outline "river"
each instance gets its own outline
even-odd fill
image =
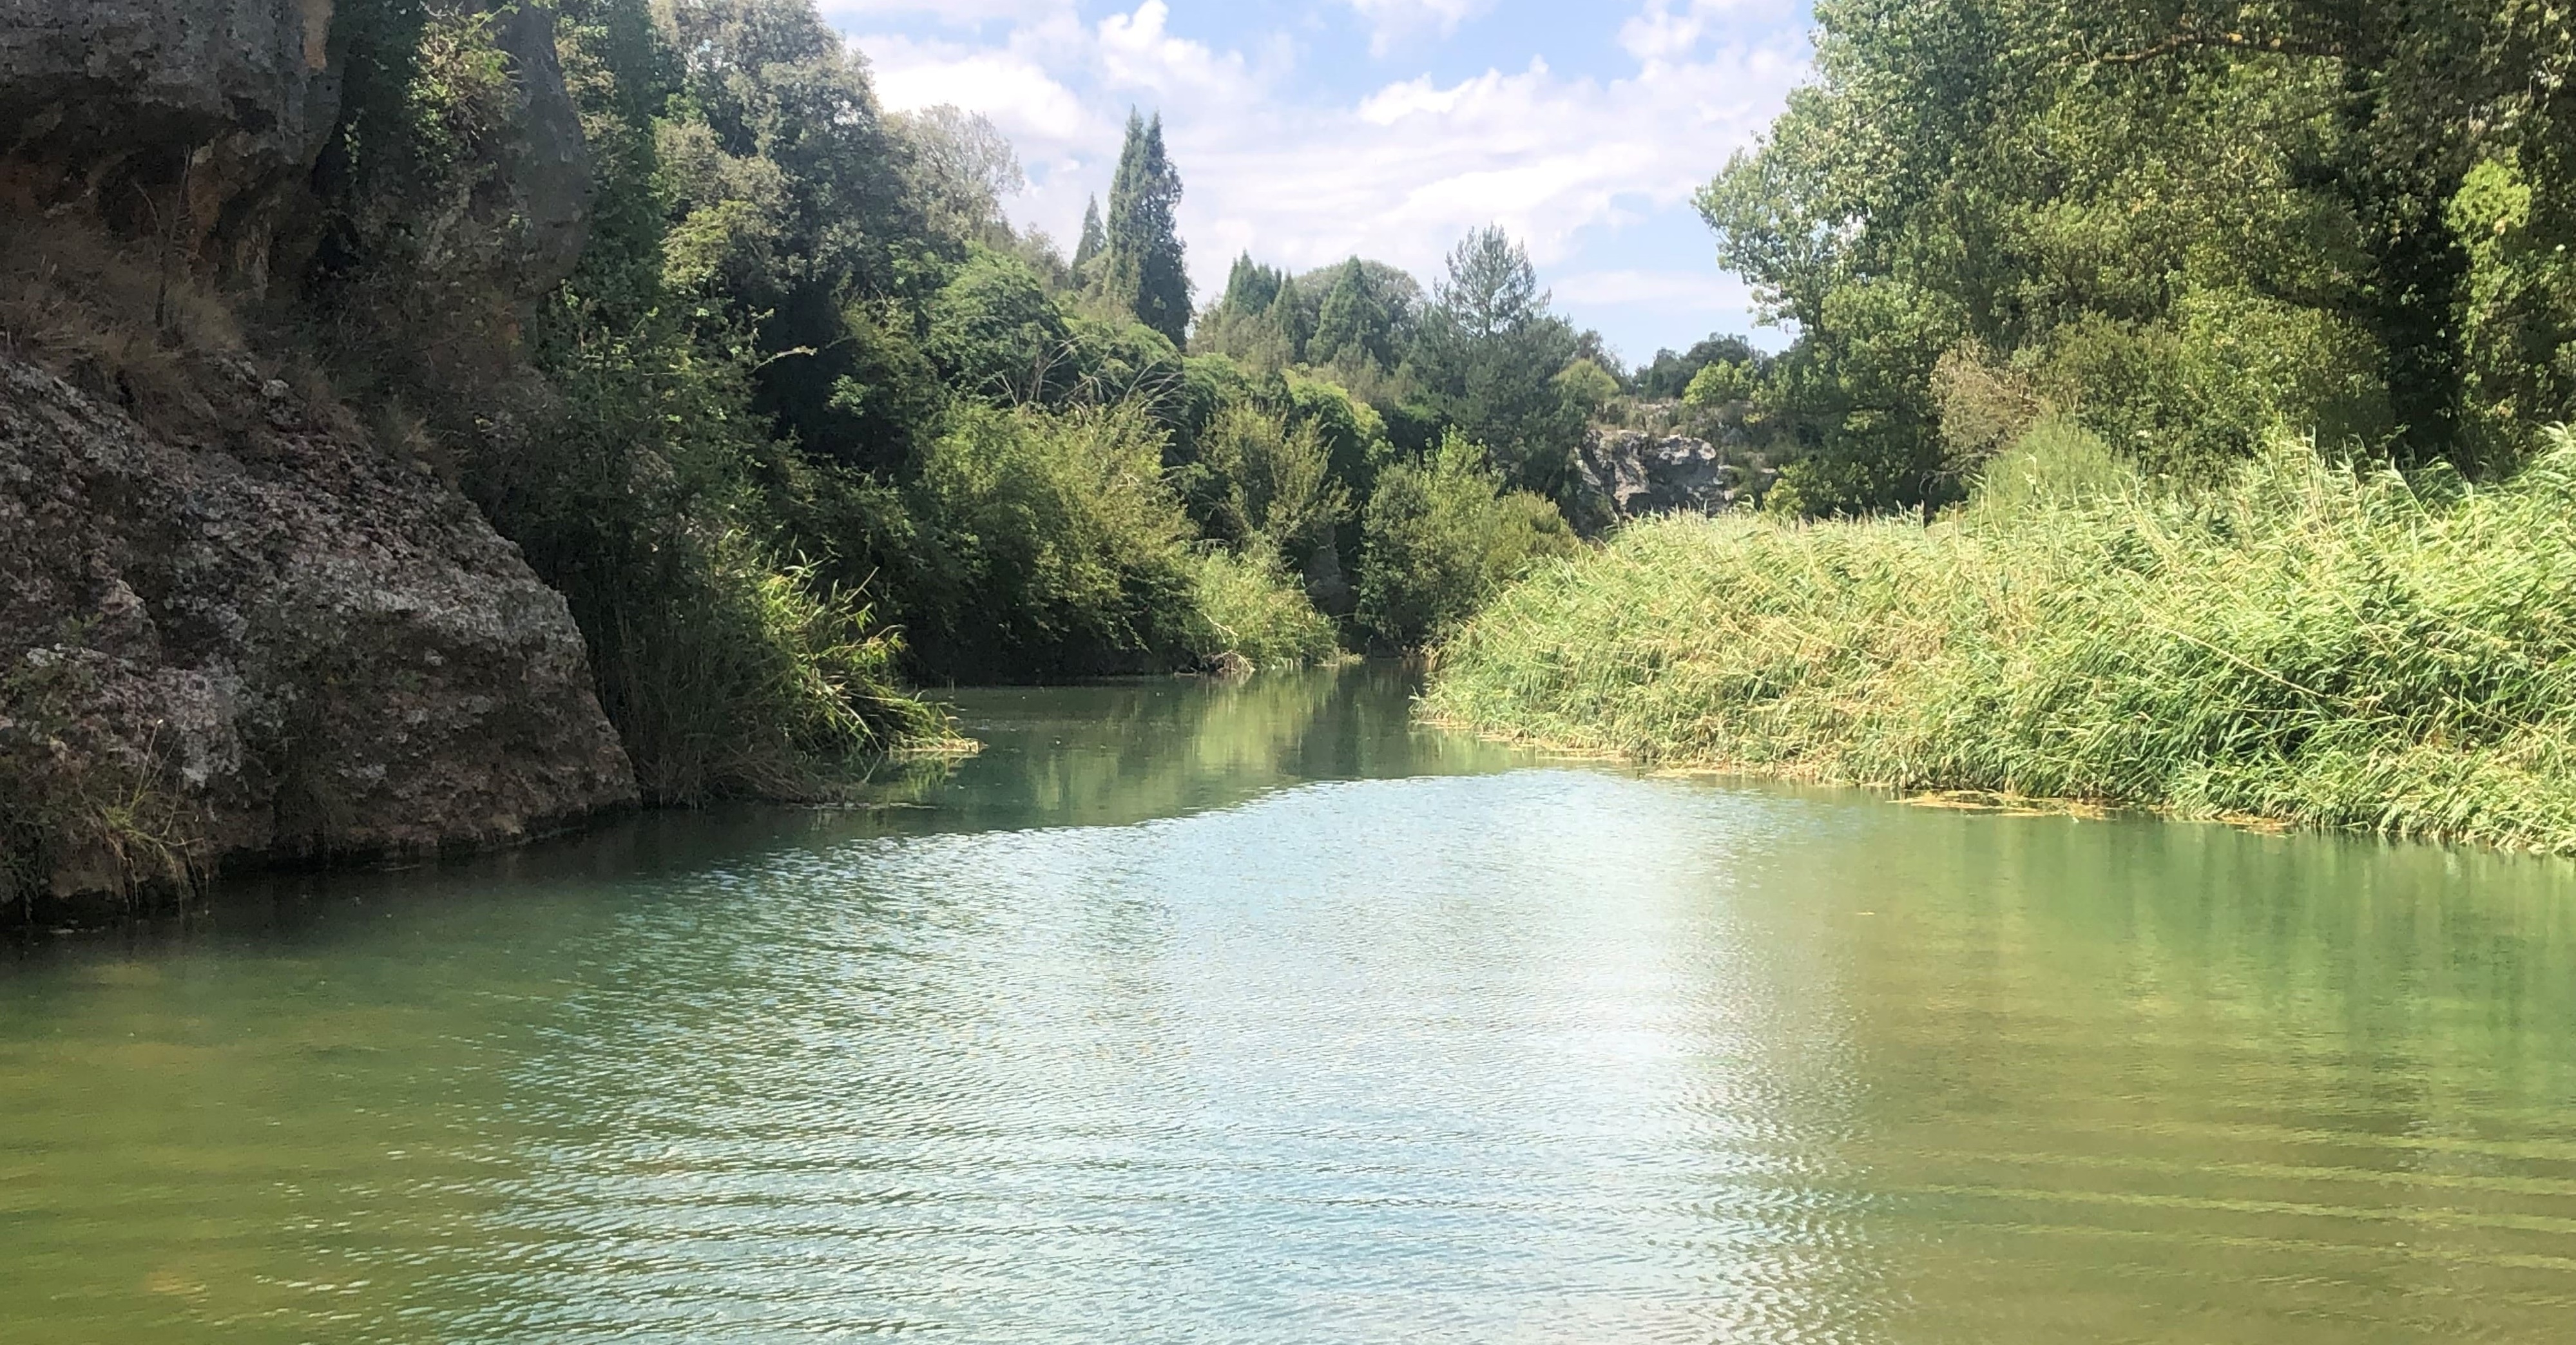
[[[2576,1318],[2576,866],[2507,856],[2156,822],[1955,812],[1852,793],[1678,779],[1556,763],[1410,727],[1402,678],[1368,668],[1343,675],[960,694],[981,758],[884,781],[881,810],[647,817],[584,841],[416,872],[237,883],[183,926],[51,940],[0,957],[0,1339],[27,1345],[727,1343],[906,1337],[965,1342],[2189,1343],[2565,1341]]]

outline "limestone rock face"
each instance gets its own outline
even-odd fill
[[[10,882],[32,901],[72,904],[131,889],[163,869],[236,859],[403,855],[510,842],[636,801],[633,772],[595,697],[584,643],[564,604],[465,500],[412,463],[383,453],[241,359],[207,375],[227,423],[203,442],[171,442],[39,368],[0,354],[0,859],[18,855]]]
[[[1618,521],[1678,513],[1715,514],[1733,507],[1742,482],[1716,445],[1683,436],[1655,436],[1636,430],[1597,430],[1582,449],[1579,465],[1583,484]]]
[[[238,275],[263,280],[268,245],[336,123],[341,85],[329,41],[334,0],[0,0],[0,186],[21,210],[77,204],[135,232],[175,232]]]
[[[257,291],[266,288],[282,236],[310,245],[314,169],[333,139],[342,104],[344,70],[332,31],[337,0],[0,0],[0,209],[24,215],[76,207],[112,232],[129,237],[167,237],[229,284]],[[493,15],[492,37],[509,61],[519,107],[490,150],[498,161],[488,195],[456,203],[449,231],[465,225],[475,238],[475,264],[502,272],[493,278],[524,297],[542,294],[570,274],[581,255],[591,214],[589,159],[576,106],[568,93],[555,49],[555,16],[551,5],[479,0]]]
[[[554,12],[550,7],[522,3],[499,14],[498,43],[510,58],[522,109],[507,148],[504,180],[520,236],[522,293],[535,294],[550,290],[572,274],[584,249],[591,212],[591,168],[578,109],[567,89],[557,54]]]

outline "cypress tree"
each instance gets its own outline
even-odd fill
[[[1339,269],[1334,282],[1322,298],[1309,356],[1316,364],[1328,364],[1345,355],[1371,361],[1383,369],[1391,369],[1397,358],[1392,346],[1393,317],[1363,264],[1356,257]]]
[[[1093,278],[1092,273],[1107,244],[1098,198],[1094,195],[1088,201],[1080,238],[1072,263],[1072,268],[1078,280],[1088,283]]]
[[[1293,277],[1283,275],[1278,293],[1271,305],[1266,316],[1279,333],[1290,363],[1304,363],[1308,357],[1308,344],[1311,334],[1302,296]]]
[[[1177,233],[1176,210],[1183,193],[1181,181],[1166,152],[1160,116],[1149,123],[1132,111],[1127,138],[1113,187],[1106,227],[1106,266],[1103,286],[1108,298],[1148,327],[1183,345],[1193,311],[1184,246]]]
[[[1277,297],[1284,277],[1275,269],[1256,263],[1248,252],[1239,257],[1230,274],[1227,291],[1221,303],[1223,309],[1238,316],[1255,317],[1267,313]]]

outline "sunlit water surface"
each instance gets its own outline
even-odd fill
[[[646,819],[595,840],[456,869],[244,887],[188,927],[0,953],[0,1339],[32,1345],[174,1342],[785,1342],[900,1334],[963,1342],[2558,1342],[2576,1338],[2576,875],[2558,863],[2171,824],[1958,814],[1871,798],[1553,766],[1407,727],[1402,682],[1372,671],[1220,688],[1181,683],[966,695],[961,716],[992,749],[946,778],[887,782],[894,811]]]

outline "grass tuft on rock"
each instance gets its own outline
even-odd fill
[[[1495,602],[1445,646],[1425,706],[1429,716],[1500,736],[1680,767],[1710,767],[1905,790],[1969,790],[2153,808],[2188,817],[2253,819],[2576,854],[2576,436],[2561,428],[2515,479],[2479,489],[2451,477],[2358,471],[2303,446],[2280,446],[2214,490],[2181,495],[2144,486],[2078,433],[2050,425],[1987,472],[1987,485],[1957,517],[1933,527],[1891,521],[1803,526],[1741,516],[1634,527],[1602,551],[1540,571]]]

